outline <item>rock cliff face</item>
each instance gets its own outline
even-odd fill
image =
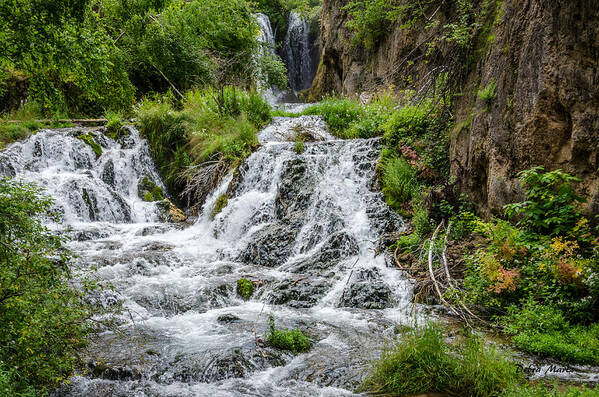
[[[456,83],[462,94],[456,101],[456,128],[452,134],[451,147],[452,174],[458,176],[461,189],[469,195],[483,214],[498,213],[504,204],[521,198],[521,190],[517,176],[518,171],[538,165],[551,169],[560,168],[581,178],[580,193],[589,199],[587,211],[599,214],[599,7],[596,0],[505,0],[496,2],[491,30],[477,40],[473,63]],[[423,44],[436,32],[418,33],[392,28],[374,51],[358,50],[351,45],[351,32],[344,26],[348,18],[342,9],[345,0],[324,0],[322,23],[323,56],[311,93],[314,98],[325,92],[352,94],[373,91],[392,84],[401,88],[412,81],[417,89],[427,82],[426,77],[434,68],[451,61],[451,56],[423,63]],[[475,93],[490,83],[496,83],[496,94],[488,109]],[[449,17],[449,12],[441,6],[439,12],[441,20]]]

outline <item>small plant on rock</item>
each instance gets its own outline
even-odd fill
[[[279,349],[292,351],[294,353],[301,353],[309,351],[311,347],[311,343],[308,337],[298,329],[276,329],[274,318],[271,314],[269,317],[269,331],[267,335],[267,341],[272,346]]]
[[[253,283],[249,280],[245,278],[243,278],[237,281],[237,292],[244,300],[248,300],[250,298],[254,291],[254,287]]]

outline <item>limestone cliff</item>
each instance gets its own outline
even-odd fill
[[[499,212],[505,203],[519,199],[521,191],[517,177],[519,171],[538,165],[551,169],[560,168],[581,178],[580,191],[589,201],[587,208],[592,213],[599,213],[599,3],[595,0],[505,0],[496,2],[486,19],[493,21],[489,29],[480,33],[469,59],[474,59],[462,75],[453,76],[461,94],[455,100],[456,128],[452,134],[451,147],[452,174],[458,177],[461,189],[469,194],[482,213]],[[322,59],[311,93],[314,98],[328,92],[351,94],[373,91],[392,84],[401,88],[411,84],[417,89],[427,82],[427,77],[433,70],[453,61],[452,54],[424,62],[423,45],[435,32],[430,30],[408,31],[393,27],[374,50],[368,51],[351,45],[351,32],[345,27],[348,17],[343,10],[344,0],[324,0],[322,22]],[[488,109],[476,95],[476,91],[492,82],[496,84],[496,95]],[[437,13],[441,19],[450,18],[450,12],[440,0]],[[479,13],[488,2],[477,3]]]

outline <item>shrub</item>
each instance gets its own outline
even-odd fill
[[[43,194],[35,185],[8,179],[0,179],[0,272],[2,279],[0,286],[0,383],[9,378],[14,395],[31,394],[33,389],[43,392],[54,389],[71,374],[78,359],[78,352],[85,344],[85,339],[90,330],[87,321],[90,315],[89,308],[84,305],[79,293],[69,285],[71,254],[63,248],[64,238],[44,227],[40,219],[44,216],[58,221],[58,215],[52,211],[53,200]]]
[[[123,115],[119,112],[108,111],[105,115],[107,121],[106,126],[108,136],[114,139],[116,138],[119,132],[123,126],[124,120]]]
[[[356,137],[348,134],[348,130],[351,124],[361,119],[365,114],[365,110],[359,102],[349,99],[327,98],[320,103],[311,106],[304,110],[301,114],[310,115],[322,115],[330,129],[332,134],[341,138],[347,139]]]
[[[236,290],[239,295],[244,299],[247,300],[250,298],[254,291],[254,287],[253,283],[249,280],[245,278],[241,278],[243,279],[238,280]]]
[[[553,236],[566,234],[574,229],[581,217],[580,209],[575,205],[585,201],[575,193],[571,184],[580,180],[560,170],[545,172],[543,167],[534,167],[530,169],[520,172],[519,176],[526,195],[527,201],[506,205],[505,210],[507,216],[512,218],[517,215],[521,217],[518,224],[536,233]]]
[[[311,347],[311,343],[307,336],[305,336],[299,329],[276,329],[274,318],[271,314],[269,318],[269,330],[267,336],[267,341],[272,346],[284,350],[288,350],[294,353],[301,353],[309,351]]]
[[[518,349],[542,356],[552,356],[569,362],[583,364],[599,364],[599,324],[594,324],[588,327],[570,325],[560,310],[548,305],[542,305],[530,299],[521,305],[510,307],[507,316],[501,319],[506,334],[513,335],[513,341]]]

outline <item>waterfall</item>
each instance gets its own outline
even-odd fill
[[[126,134],[117,141],[93,128],[82,129],[74,128],[58,130],[42,130],[25,141],[13,144],[7,150],[0,152],[0,176],[18,176],[24,180],[36,182],[55,198],[55,206],[68,223],[76,222],[103,221],[117,223],[144,222],[157,220],[156,204],[143,201],[138,192],[138,183],[145,178],[156,182],[160,188],[164,188],[150,158],[147,144],[140,137],[136,129],[129,126]],[[99,157],[90,146],[78,137],[84,135],[92,136],[102,149],[102,153]]]
[[[265,14],[260,13],[255,16],[259,24],[260,28],[259,42],[265,45],[274,56],[275,52],[275,39],[272,28],[270,20]]]
[[[307,21],[293,11],[289,17],[289,27],[285,38],[282,52],[282,56],[288,68],[289,84],[292,89],[296,92],[310,88],[310,87],[315,76],[318,63],[318,51],[316,47],[316,40],[310,36],[310,26]]]
[[[384,203],[381,193],[372,188],[381,144],[378,139],[342,141],[332,138],[322,117],[306,116],[294,118],[277,118],[257,136],[262,146],[243,163],[236,178],[230,176],[209,196],[197,221],[188,227],[156,221],[155,206],[138,198],[138,184],[146,175],[162,186],[144,141],[132,126],[127,136],[117,140],[107,137],[101,128],[89,131],[104,150],[99,156],[80,138],[81,129],[45,130],[0,152],[0,171],[43,185],[66,216],[62,229],[72,237],[68,247],[76,254],[74,273],[88,275],[113,286],[95,296],[103,305],[123,304],[120,332],[108,328],[94,339],[85,355],[87,370],[71,378],[54,396],[270,396],[349,396],[364,376],[364,364],[378,355],[398,323],[410,322],[411,284],[389,260],[377,242],[387,232],[401,230],[404,222]],[[315,344],[310,352],[295,356],[264,344],[268,315],[272,313],[279,328],[300,327]],[[247,302],[236,294],[236,281],[242,278],[250,279],[257,289]],[[310,138],[301,154],[295,151],[293,140],[298,131]],[[218,215],[209,216],[219,196],[228,191],[228,203]]]

